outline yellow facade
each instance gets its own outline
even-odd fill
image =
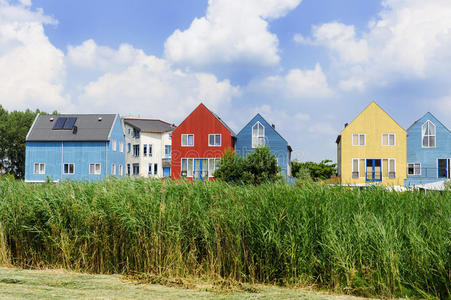
[[[406,140],[407,134],[405,130],[398,124],[379,106],[373,101],[347,126],[343,130],[340,137],[337,141],[338,145],[338,170],[340,178],[342,184],[363,184],[377,182],[383,185],[390,186],[396,185],[403,186],[406,175]]]

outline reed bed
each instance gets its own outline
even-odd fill
[[[256,186],[233,186],[220,182],[194,183],[138,179],[112,180],[96,183],[27,184],[21,181],[0,180],[0,263],[29,268],[61,267],[77,271],[97,273],[147,273],[172,277],[199,277],[212,280],[223,279],[254,283],[274,283],[286,285],[309,285],[350,294],[387,297],[404,296],[445,298],[450,296],[451,268],[451,197],[449,193],[427,195],[417,192],[396,193],[382,189],[356,190],[312,184],[293,186],[281,183]]]

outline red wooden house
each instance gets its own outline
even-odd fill
[[[212,180],[214,172],[220,159],[223,155],[226,149],[234,149],[236,137],[235,133],[215,114],[210,111],[206,106],[201,103],[173,132],[172,137],[172,156],[171,175],[174,180],[183,176],[189,179]]]

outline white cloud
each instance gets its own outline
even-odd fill
[[[355,27],[335,22],[313,27],[312,38],[305,38],[299,35],[294,36],[294,40],[302,44],[310,44],[323,46],[330,50],[335,66],[339,71],[339,75],[344,78],[339,86],[345,90],[356,89],[362,89],[369,84],[383,85],[400,78],[424,78],[435,76],[441,71],[447,72],[451,64],[451,55],[449,51],[451,44],[451,0],[385,0],[381,11],[377,20],[370,22],[368,30],[357,35]]]
[[[29,7],[30,1],[21,1],[22,5],[11,5],[8,1],[0,0],[0,94],[1,104],[7,108],[21,109],[28,108],[35,108],[48,109],[59,108],[69,102],[63,95],[63,83],[65,74],[64,57],[63,52],[53,46],[49,41],[44,31],[43,25],[57,23],[52,18],[45,16],[41,10],[31,11]]]
[[[286,75],[282,76],[279,75],[267,77],[260,81],[251,83],[251,89],[258,91],[262,91],[281,96],[286,99],[295,99],[297,100],[323,98],[330,97],[333,93],[328,84],[326,76],[323,72],[320,65],[316,64],[315,69],[309,70],[291,69]]]
[[[79,100],[79,106],[91,110],[117,112],[135,115],[150,116],[172,120],[179,120],[201,102],[217,112],[228,105],[232,98],[240,94],[239,87],[232,86],[228,80],[219,81],[214,75],[205,73],[188,73],[173,69],[166,60],[155,57],[139,54],[125,70],[118,72],[108,72],[85,86]],[[108,49],[112,57],[120,54],[120,49],[116,51]],[[104,48],[100,51],[94,49],[94,53],[103,53],[106,49]]]
[[[275,19],[282,17],[299,5],[302,0],[245,0],[241,1],[229,0],[209,0],[206,16],[194,19],[190,27],[184,31],[176,30],[167,40],[165,44],[165,52],[166,58],[173,62],[190,64],[196,66],[203,66],[213,64],[231,63],[244,61],[258,65],[274,65],[279,62],[278,37],[268,30],[268,20]]]

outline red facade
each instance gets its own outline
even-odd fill
[[[226,149],[234,149],[235,135],[222,120],[214,114],[204,105],[200,104],[173,132],[172,137],[172,153],[171,178],[176,179],[182,177],[186,177],[192,179],[212,180],[212,176],[215,168],[219,160],[223,155]]]

